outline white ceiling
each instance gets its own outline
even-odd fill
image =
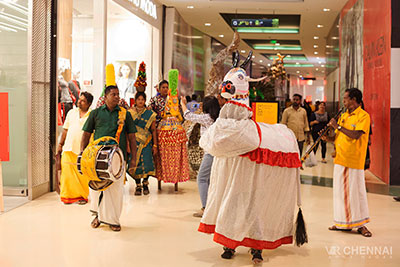
[[[157,1],[169,7],[175,7],[187,23],[227,45],[231,42],[233,34],[233,30],[224,20],[219,13],[279,14],[297,14],[301,15],[300,28],[300,33],[296,34],[290,34],[240,33],[241,39],[263,39],[300,40],[303,51],[281,51],[285,53],[305,54],[309,62],[298,62],[301,63],[311,63],[315,65],[312,68],[296,67],[287,68],[289,73],[296,74],[298,70],[302,76],[306,76],[321,77],[325,76],[324,69],[321,65],[325,65],[325,54],[326,38],[335,20],[343,7],[348,0],[254,0],[229,0],[197,0],[193,1],[183,0],[159,0]],[[268,51],[256,50],[255,53],[256,57],[254,61],[265,66],[271,62],[259,54],[261,52],[268,53]],[[239,50],[245,50],[246,55],[251,48],[242,40]],[[323,8],[330,9],[328,12],[323,12]],[[205,26],[205,23],[211,23],[211,26]],[[318,36],[319,40],[314,40],[314,36]],[[318,29],[317,25],[324,25]],[[195,8],[187,8],[192,5]],[[224,35],[223,39],[218,35]],[[315,44],[319,48],[314,48]],[[319,55],[314,55],[315,51]]]

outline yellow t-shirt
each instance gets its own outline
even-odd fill
[[[335,141],[336,151],[336,156],[334,162],[336,164],[355,169],[364,169],[366,155],[369,137],[370,125],[370,117],[368,113],[359,107],[350,114],[348,111],[346,113],[342,114],[337,124],[349,130],[363,131],[364,132],[359,139],[353,139],[349,137],[342,132],[336,129],[336,137]]]

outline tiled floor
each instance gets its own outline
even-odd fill
[[[91,218],[88,205],[62,205],[56,193],[49,193],[36,200],[0,215],[0,267],[41,266],[39,267],[55,266],[59,267],[148,266],[252,266],[249,255],[246,248],[238,248],[238,254],[231,260],[220,259],[221,246],[213,242],[211,236],[197,232],[199,219],[192,217],[192,213],[200,206],[196,183],[193,180],[180,185],[179,193],[174,193],[172,185],[163,185],[162,192],[157,192],[156,181],[151,179],[151,195],[138,197],[132,195],[134,187],[131,183],[126,186],[123,213],[121,219],[122,231],[117,233],[104,226],[94,230],[90,226]],[[309,243],[300,249],[290,244],[271,251],[264,251],[264,266],[400,266],[400,203],[396,202],[389,196],[368,193],[371,221],[369,227],[374,237],[366,238],[354,233],[334,232],[326,230],[332,223],[332,189],[328,187],[306,185],[302,184],[301,188],[303,201],[303,210],[309,234]],[[377,250],[373,254],[361,255],[372,248]]]

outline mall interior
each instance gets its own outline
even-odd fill
[[[0,0],[0,267],[46,266],[253,266],[400,266],[400,0],[103,0]],[[64,162],[57,157],[68,113],[79,109],[80,93],[89,92],[93,97],[89,120],[102,96],[108,108],[106,65],[113,64],[116,87],[128,108],[138,109],[133,92],[140,92],[135,83],[143,73],[138,70],[145,63],[146,103],[150,110],[150,100],[163,96],[159,81],[171,79],[170,70],[178,69],[177,94],[196,104],[209,96],[221,99],[227,86],[223,76],[236,66],[234,60],[249,61],[241,67],[249,85],[247,95],[255,122],[274,126],[282,122],[284,109],[294,109],[294,94],[302,95],[301,105],[306,112],[308,132],[314,127],[310,118],[324,107],[329,118],[333,118],[345,104],[350,94],[346,89],[357,88],[362,92],[363,112],[369,113],[370,123],[365,168],[359,172],[365,181],[358,190],[365,191],[370,221],[367,225],[372,236],[363,235],[355,228],[351,231],[331,231],[327,229],[336,222],[335,160],[338,154],[337,143],[327,142],[325,157],[321,152],[321,144],[315,153],[309,149],[313,142],[305,143],[301,154],[309,156],[296,170],[300,181],[298,188],[309,242],[299,247],[293,241],[276,245],[278,241],[262,239],[261,244],[274,244],[262,248],[262,261],[253,260],[260,247],[246,244],[247,235],[243,240],[228,239],[241,245],[230,247],[219,238],[223,223],[232,226],[233,231],[240,231],[238,210],[244,209],[245,222],[253,207],[243,204],[244,193],[238,194],[233,210],[223,206],[230,214],[224,223],[217,220],[214,236],[199,232],[213,205],[210,192],[206,207],[201,201],[199,170],[205,152],[199,138],[205,134],[184,116],[183,128],[187,137],[182,149],[189,170],[188,179],[174,183],[159,182],[155,170],[148,180],[148,194],[137,195],[137,185],[128,170],[121,178],[121,198],[120,231],[115,231],[104,220],[97,229],[93,229],[93,198],[86,195],[83,202],[67,203],[62,196]],[[218,179],[236,179],[235,171],[230,172],[232,177],[217,176],[217,163],[229,159],[229,155],[216,155],[208,178],[210,191]],[[259,213],[254,220],[267,229],[273,223],[281,226],[278,215],[265,216]],[[231,259],[222,258],[223,246],[237,250]],[[280,202],[266,195],[263,201],[276,203],[274,209],[284,209]],[[248,173],[248,181],[240,185],[246,193],[254,177]],[[276,184],[266,179],[255,190]],[[258,228],[250,224],[250,233],[257,235]],[[228,184],[222,200],[230,198]],[[179,169],[179,163],[172,161],[167,165]],[[297,207],[293,214],[293,236],[297,212]],[[182,115],[193,111],[180,106]],[[348,197],[345,184],[345,198],[355,201],[352,194]],[[66,162],[71,169],[81,165]],[[204,211],[202,219],[193,215]],[[273,204],[259,203],[255,206],[269,206]],[[347,138],[354,144],[360,140]],[[347,110],[342,114],[354,114]]]

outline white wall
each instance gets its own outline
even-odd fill
[[[324,79],[322,78],[318,78],[310,84],[311,82],[305,81],[307,80],[302,80],[297,76],[291,75],[290,80],[290,89],[289,96],[291,99],[294,94],[299,94],[303,96],[303,99],[306,99],[307,95],[312,97],[312,101],[314,104],[316,100],[324,100],[324,96],[326,95],[324,83]]]
[[[337,69],[329,74],[326,78],[326,85],[325,89],[327,100],[328,102],[332,102],[339,101],[339,74],[340,72],[338,67]],[[335,89],[335,95],[333,95],[334,87]]]
[[[400,48],[392,48],[391,51],[391,108],[400,108]]]

